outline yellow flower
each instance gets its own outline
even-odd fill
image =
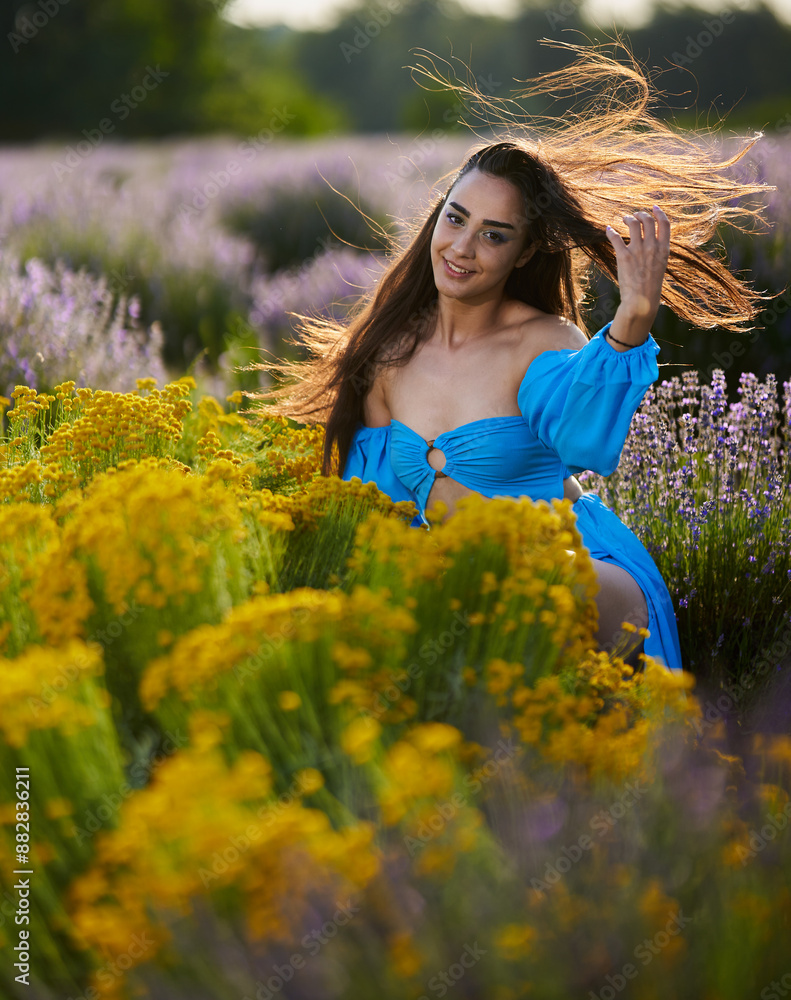
[[[349,670],[359,669],[363,669],[371,665],[372,661],[371,655],[365,648],[353,648],[342,641],[338,641],[333,644],[331,651],[332,658],[341,668]]]
[[[324,779],[322,774],[317,770],[313,768],[305,768],[296,773],[295,778],[303,795],[310,795],[324,786]]]
[[[64,816],[73,814],[73,807],[70,801],[62,797],[59,798],[47,800],[45,808],[45,813],[48,819],[57,819]]]
[[[300,696],[295,691],[285,690],[279,693],[278,699],[280,707],[284,711],[292,711],[298,709],[302,704]]]
[[[371,758],[373,750],[373,746],[381,734],[381,725],[371,717],[361,717],[353,720],[341,734],[340,745],[344,752],[358,764],[363,764]]]
[[[537,935],[536,929],[528,924],[513,923],[505,926],[499,930],[495,937],[495,945],[498,951],[506,960],[517,961],[524,958],[530,953],[531,947]]]
[[[421,752],[434,754],[459,747],[462,739],[461,732],[452,726],[442,723],[430,722],[415,726],[408,732],[407,737]]]
[[[422,966],[422,961],[419,953],[413,943],[411,935],[407,932],[399,932],[392,936],[389,943],[389,958],[396,975],[403,979],[409,979],[415,977],[419,972]]]

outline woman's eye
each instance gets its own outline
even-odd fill
[[[491,242],[497,243],[504,242],[504,238],[501,233],[494,231],[489,231],[482,234],[489,238]],[[461,225],[464,220],[457,214],[450,212],[446,213],[446,217],[451,224],[455,226]]]

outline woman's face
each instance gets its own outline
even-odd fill
[[[528,261],[534,252],[534,246],[523,250],[528,230],[521,193],[510,181],[473,169],[459,180],[450,191],[442,208],[432,236],[431,254],[434,279],[439,293],[448,297],[468,300],[490,300],[493,295],[501,294],[506,281],[512,270]]]

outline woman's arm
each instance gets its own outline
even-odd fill
[[[573,503],[581,496],[583,495],[584,491],[578,481],[573,475],[563,480],[564,495],[564,499],[568,499]]]
[[[391,414],[386,400],[383,374],[379,373],[374,378],[373,384],[364,401],[363,407],[364,411],[364,423],[370,427],[376,427],[389,426],[391,419]]]

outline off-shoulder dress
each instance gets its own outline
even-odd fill
[[[650,385],[659,377],[656,357],[660,348],[650,333],[645,343],[624,352],[617,351],[604,336],[611,323],[606,324],[582,348],[544,351],[531,362],[517,393],[520,414],[472,421],[437,436],[432,445],[445,454],[444,474],[486,497],[507,496],[550,501],[564,496],[563,479],[588,469],[606,477],[617,468],[633,415]],[[647,601],[650,637],[645,639],[644,651],[675,671],[682,667],[676,620],[669,592],[652,558],[638,538],[595,493],[586,492],[573,503],[579,532],[592,557],[622,567],[637,581]],[[372,482],[394,501],[413,500],[419,510],[411,526],[426,526],[426,502],[437,473],[426,460],[430,444],[403,422],[392,419],[389,425],[374,427],[358,424],[341,478]]]

